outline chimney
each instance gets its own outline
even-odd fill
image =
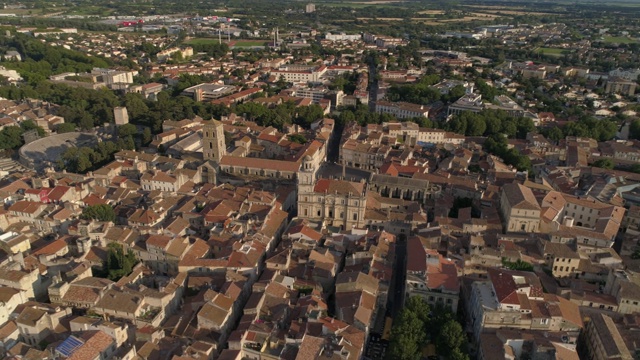
[[[572,217],[566,216],[564,219],[564,225],[568,227],[573,227],[574,223],[574,218]]]

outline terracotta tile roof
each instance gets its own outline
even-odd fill
[[[6,287],[2,286],[4,287],[0,287],[0,302],[7,303],[9,302],[12,297],[19,293],[20,293],[20,291],[11,287]]]
[[[427,268],[426,257],[426,253],[424,247],[422,243],[418,237],[412,236],[407,239],[407,272],[426,272]]]
[[[72,303],[90,303],[95,304],[99,300],[100,296],[100,290],[95,288],[88,287],[82,286],[70,286],[62,298],[65,301]]]
[[[427,274],[427,286],[431,289],[443,289],[452,292],[456,292],[460,291],[460,283],[457,274],[457,268],[454,262],[447,259],[443,259],[438,253],[439,258],[439,266],[428,266]]]
[[[164,250],[172,239],[168,236],[160,235],[152,235],[147,238],[146,242],[145,242],[147,246],[153,246]]]
[[[64,238],[60,238],[43,247],[32,253],[32,255],[36,256],[43,255],[52,255],[57,253],[63,249],[68,246],[68,245]]]
[[[520,184],[516,183],[512,183],[510,184],[505,184],[502,188],[512,208],[538,210],[540,209],[538,202],[533,193],[530,189]]]
[[[114,310],[120,312],[127,314],[136,314],[142,305],[143,301],[140,294],[138,295],[127,293],[113,289],[107,291],[100,301],[94,306],[98,309]]]
[[[322,233],[319,232],[315,230],[303,223],[290,227],[287,231],[287,234],[290,235],[301,234],[311,239],[316,241],[320,241],[323,237]]]
[[[306,335],[303,338],[295,360],[304,360],[317,359],[319,358],[325,342],[323,338]]]
[[[44,317],[47,312],[44,310],[28,306],[23,309],[23,310],[16,319],[17,323],[33,327]]]
[[[107,201],[92,193],[90,193],[82,200],[84,204],[88,206],[92,206],[104,204],[107,204]]]
[[[53,188],[53,189],[48,195],[49,199],[53,201],[60,201],[63,196],[69,191],[71,190],[71,188],[67,186],[57,186]]]
[[[233,304],[233,300],[222,294],[218,293],[212,301],[205,303],[198,313],[197,317],[211,322],[217,326],[222,327],[225,321],[229,315]]]
[[[246,157],[229,156],[225,156],[221,159],[220,166],[233,166],[243,168],[262,169],[278,171],[297,172],[300,166],[299,162],[286,161],[266,159]]]
[[[13,211],[21,213],[33,214],[37,212],[42,208],[43,204],[39,203],[40,202],[24,201],[18,201],[9,207],[8,211]]]
[[[351,194],[355,196],[361,196],[364,192],[364,184],[360,183],[333,179],[319,179],[314,188],[314,192],[319,193],[336,193],[342,195],[347,195]]]
[[[92,360],[97,358],[111,346],[115,342],[113,338],[101,331],[84,332],[80,337],[86,342],[81,347],[74,351],[72,355],[66,360]]]
[[[0,338],[3,339],[9,339],[11,335],[18,332],[18,328],[16,322],[12,320],[7,322],[4,325],[0,325]]]
[[[161,218],[156,213],[149,209],[138,209],[129,217],[128,221],[131,222],[140,223],[144,225],[151,225],[157,222]]]

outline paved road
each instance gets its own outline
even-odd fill
[[[371,64],[369,66],[369,78],[370,82],[369,87],[369,108],[371,112],[375,111],[375,105],[377,96],[378,86],[378,82],[376,77],[377,75],[377,68]]]
[[[397,239],[396,244],[396,248],[394,264],[394,271],[393,278],[388,299],[387,309],[389,315],[394,319],[396,318],[403,307],[404,302],[406,278],[407,248],[406,236],[402,236]]]
[[[369,336],[366,352],[366,359],[376,360],[380,360],[384,359],[389,343],[381,338],[383,332],[384,322],[386,317],[396,318],[403,307],[405,290],[407,250],[406,237],[397,239],[393,268],[394,272],[391,280],[386,308],[386,313],[379,313],[377,318],[376,325]]]

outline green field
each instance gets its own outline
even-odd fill
[[[569,52],[569,51],[564,49],[558,48],[548,48],[542,47],[535,50],[539,53],[542,53],[543,55],[556,56],[561,56]]]
[[[233,46],[236,47],[253,47],[264,46],[267,41],[265,40],[238,40],[234,42]]]
[[[191,39],[186,42],[187,44],[196,45],[201,45],[216,44],[220,41],[216,38],[193,38],[195,39]]]
[[[631,43],[635,43],[638,41],[622,36],[615,37],[613,36],[605,36],[604,39],[605,42],[610,43],[627,44]]]
[[[267,41],[265,40],[233,40],[228,44],[233,47],[259,47],[264,46]],[[218,38],[195,38],[187,41],[186,40],[186,44],[195,45],[203,45],[216,44],[219,42]],[[222,39],[223,43],[227,43],[227,36],[223,34]]]

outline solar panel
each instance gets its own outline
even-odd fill
[[[74,336],[70,336],[65,340],[56,348],[56,352],[60,353],[63,357],[69,357],[80,347],[85,343]]]

